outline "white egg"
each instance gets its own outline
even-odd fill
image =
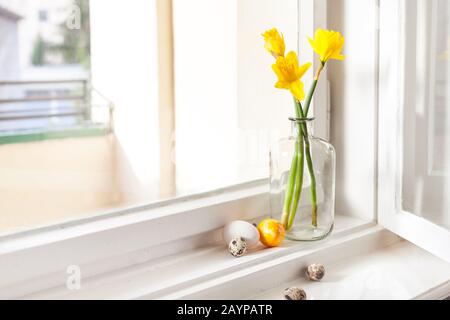
[[[256,227],[250,223],[245,221],[237,220],[229,223],[225,226],[223,232],[223,236],[224,242],[228,245],[232,239],[239,237],[243,238],[247,244],[248,248],[255,247],[259,242],[259,233]]]

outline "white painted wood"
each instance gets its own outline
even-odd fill
[[[388,232],[383,233],[382,228],[374,226],[337,239],[331,239],[318,250],[306,247],[302,250],[247,268],[232,273],[228,273],[222,276],[209,281],[201,282],[195,285],[159,298],[164,299],[248,299],[264,291],[295,279],[303,275],[306,267],[309,263],[320,262],[327,265],[353,256],[367,250],[371,251],[381,245],[382,247],[399,241],[399,238],[393,234]]]
[[[380,11],[380,67],[379,118],[379,180],[378,197],[379,221],[383,226],[441,258],[450,262],[450,232],[443,228],[411,213],[403,211],[400,200],[403,171],[402,155],[403,137],[403,128],[410,123],[403,119],[405,105],[412,103],[407,88],[411,88],[410,82],[417,79],[413,76],[416,47],[414,29],[409,28],[407,17],[412,17],[417,12],[413,1],[397,0],[398,1],[382,0]]]
[[[318,56],[313,51],[308,41],[308,37],[313,38],[316,28],[327,28],[327,0],[298,0],[299,33],[298,48],[300,62],[303,64],[307,61],[313,62],[312,67],[304,77],[303,80],[305,84],[305,93],[307,93],[314,77],[315,72],[319,66],[320,62]],[[311,104],[309,116],[314,117],[314,135],[329,141],[330,139],[330,122],[329,111],[328,88],[327,67],[322,72]]]
[[[308,244],[300,243],[288,243],[286,247],[253,251],[243,258],[235,259],[227,253],[223,244],[217,244],[153,261],[107,274],[83,280],[81,290],[70,291],[65,288],[57,288],[36,293],[22,298],[31,299],[238,299],[282,299],[282,289],[291,286],[299,286],[306,290],[310,299],[437,299],[447,297],[450,292],[450,264],[434,256],[378,226],[371,226],[350,218],[339,217],[339,229],[328,241]],[[314,262],[324,263],[326,267],[326,277],[319,283],[306,280],[304,274],[306,266]]]
[[[330,85],[331,127],[331,142],[336,150],[336,211],[350,215],[367,219],[376,219],[377,205],[376,197],[377,157],[378,59],[378,8],[376,0],[333,0],[328,2],[328,28],[341,32],[345,38],[343,53],[345,57],[344,61],[330,61],[327,66]]]
[[[450,279],[450,265],[407,241],[402,241],[391,246],[352,256],[347,259],[326,265],[326,275],[322,282],[312,282],[300,276],[293,281],[289,281],[254,296],[253,299],[282,299],[283,288],[294,286],[303,288],[307,293],[309,300],[378,300],[437,299],[447,297],[450,293],[448,283]],[[444,282],[447,286],[440,286]],[[426,291],[428,295],[421,294]]]
[[[450,281],[447,281],[441,285],[431,289],[428,291],[422,294],[415,297],[414,300],[449,300],[450,298]]]
[[[402,31],[401,27],[404,22],[404,17],[400,16],[400,1],[381,1],[380,6],[380,58],[379,93],[379,173],[378,206],[379,212],[378,219],[381,224],[385,225],[395,206],[396,167],[395,148],[397,144],[398,135],[396,122],[398,109],[402,102],[403,95],[400,79],[400,74],[404,70],[404,66],[401,62],[400,49]]]
[[[295,253],[215,279],[163,297],[165,299],[263,299],[282,299],[282,293],[285,288],[295,286],[305,289],[310,299],[318,300],[327,299],[414,299],[426,292],[430,293],[429,297],[436,297],[435,290],[444,290],[443,284],[447,283],[450,279],[450,264],[436,257],[406,241],[400,241],[395,235],[384,229],[376,227],[353,236],[353,240],[334,243],[327,248],[323,248],[319,252]],[[326,274],[322,282],[314,282],[307,280],[304,273],[307,265],[318,261],[326,266]]]
[[[315,243],[303,243],[286,241],[282,247],[269,249],[264,249],[261,245],[257,248],[250,250],[244,257],[237,259],[233,257],[227,252],[226,247],[222,242],[209,244],[138,264],[109,273],[88,278],[83,276],[81,290],[75,291],[69,291],[64,285],[48,290],[44,290],[25,298],[44,299],[60,298],[67,299],[121,299],[154,298],[180,291],[202,282],[222,276],[284,256],[297,252],[317,252],[333,243],[352,237],[353,233],[373,227],[373,224],[358,219],[341,216],[336,218],[336,229],[329,240]],[[183,241],[188,242],[193,241],[185,238]]]

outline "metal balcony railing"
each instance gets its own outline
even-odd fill
[[[69,79],[67,80],[54,80],[0,81],[0,132],[19,132],[25,130],[45,130],[57,127],[59,129],[93,125],[103,125],[112,131],[113,113],[113,104],[89,85],[88,79]]]

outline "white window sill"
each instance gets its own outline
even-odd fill
[[[358,235],[367,233],[367,230],[373,230],[375,224],[354,218],[342,216],[336,216],[334,231],[328,240],[312,243],[305,243],[286,241],[282,247],[266,249],[261,246],[250,251],[243,257],[237,259],[230,255],[220,238],[220,230],[216,238],[219,240],[214,243],[153,260],[120,270],[83,280],[81,290],[69,291],[64,285],[32,295],[26,298],[48,299],[52,298],[75,299],[126,299],[159,298],[163,296],[224,275],[228,275],[239,270],[259,265],[266,262],[295,253],[306,256],[334,246]]]
[[[295,286],[303,288],[308,294],[309,299],[324,300],[398,300],[421,299],[442,299],[450,296],[450,269],[448,264],[427,252],[404,240],[392,245],[352,256],[328,265],[326,278],[320,283],[307,280],[303,277],[299,277],[267,290],[253,296],[252,299],[280,299],[284,288]]]
[[[436,288],[443,295],[449,292],[450,270],[449,265],[406,242],[399,246],[399,251],[391,251],[390,246],[402,240],[374,223],[358,219],[337,215],[334,232],[327,240],[312,243],[292,242],[287,241],[279,248],[253,250],[244,257],[237,259],[230,256],[221,241],[221,228],[225,223],[234,219],[260,220],[262,213],[267,212],[267,184],[237,189],[196,199],[178,200],[158,208],[150,207],[86,223],[10,239],[0,243],[0,274],[8,276],[0,278],[0,298],[61,299],[122,299],[201,298],[246,299],[253,297],[278,297],[277,288],[291,284],[300,283],[311,292],[313,298],[361,298],[380,297],[379,291],[362,291],[367,283],[363,283],[368,263],[373,267],[373,277],[381,277],[379,288],[393,289],[384,285],[397,281],[396,292],[386,294],[386,298],[415,298],[428,292],[427,297],[438,298]],[[327,279],[318,287],[314,284],[302,282],[302,268],[313,262],[321,262],[327,266]],[[82,281],[80,290],[68,290],[65,285],[68,275],[65,269],[70,265],[78,265],[81,269]],[[398,267],[388,276],[390,265]],[[416,277],[414,281],[407,275]]]
[[[288,241],[283,247],[270,249],[260,248],[239,259],[229,256],[222,242],[145,263],[111,273],[84,280],[80,290],[70,291],[63,287],[56,288],[25,297],[32,299],[225,299],[280,299],[284,288],[290,286],[300,286],[307,291],[311,299],[412,299],[420,297],[431,298],[440,298],[450,291],[450,269],[447,263],[403,240],[380,227],[352,218],[338,216],[336,220],[336,230],[328,240],[309,244]],[[303,275],[303,269],[307,264],[315,261],[325,263],[327,270],[326,278],[320,283],[306,281]]]

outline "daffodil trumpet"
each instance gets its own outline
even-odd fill
[[[309,38],[309,42],[314,51],[319,55],[320,63],[313,80],[307,95],[305,96],[303,82],[300,80],[312,64],[309,63],[299,66],[297,54],[291,50],[286,56],[284,55],[285,49],[284,37],[277,29],[273,28],[262,34],[265,40],[265,48],[276,60],[272,67],[273,70],[277,76],[276,88],[289,90],[294,98],[295,112],[297,118],[296,125],[298,125],[298,136],[296,141],[294,154],[292,160],[285,195],[281,218],[281,222],[287,231],[292,227],[295,218],[303,184],[304,164],[305,158],[311,181],[311,215],[312,219],[311,223],[313,227],[318,228],[317,209],[317,205],[316,182],[307,127],[305,121],[307,119],[310,107],[321,73],[329,59],[343,60],[344,56],[341,53],[344,43],[344,39],[340,33],[332,30],[317,29],[313,39]],[[305,98],[304,109],[301,102]]]

